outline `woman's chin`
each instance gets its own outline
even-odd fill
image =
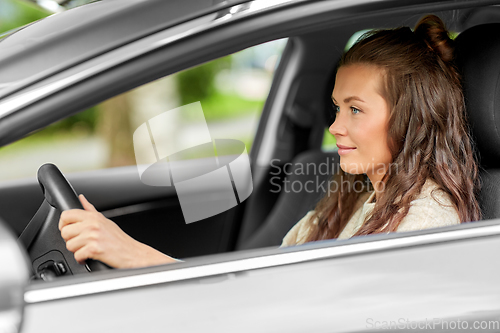
[[[341,158],[340,164],[340,168],[346,173],[351,174],[364,174],[363,169],[361,165],[354,163],[344,163]]]

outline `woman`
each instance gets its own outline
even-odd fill
[[[480,220],[480,211],[476,196],[478,185],[477,168],[466,124],[463,99],[459,77],[452,63],[453,47],[443,23],[438,17],[429,14],[420,21],[413,32],[408,28],[370,32],[354,45],[342,58],[338,68],[332,99],[337,113],[335,121],[329,129],[336,138],[341,158],[341,173],[332,187],[341,184],[339,189],[325,196],[313,210],[294,226],[284,238],[282,246],[295,245],[311,241],[387,232],[415,230]],[[81,262],[89,258],[98,259],[116,268],[129,268],[171,263],[177,260],[134,240],[96,210],[84,197],[80,197],[85,210],[72,210],[61,213],[59,227],[69,250],[75,253],[76,260]],[[373,189],[359,188],[365,175],[370,179]]]
[[[476,196],[479,187],[477,166],[466,126],[464,105],[459,76],[453,65],[453,44],[442,21],[434,15],[429,15],[420,20],[413,32],[408,28],[370,32],[351,48],[340,61],[332,97],[337,116],[329,131],[336,137],[343,172],[336,183],[342,184],[340,190],[323,198],[284,238],[282,246],[293,245],[311,241],[387,232],[418,230],[480,220],[480,211]],[[355,184],[363,184],[359,174],[366,174],[374,188],[372,194],[357,190]]]

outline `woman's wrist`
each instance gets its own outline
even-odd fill
[[[126,268],[136,268],[143,267],[160,265],[174,263],[178,262],[182,262],[182,261],[169,256],[145,244],[138,242],[139,247],[139,251],[130,265],[130,267],[123,267]]]

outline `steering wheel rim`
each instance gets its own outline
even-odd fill
[[[76,193],[71,185],[55,164],[48,163],[41,166],[38,171],[37,177],[43,192],[45,199],[39,209],[18,239],[26,246],[32,262],[34,272],[39,278],[43,278],[41,271],[47,270],[50,265],[50,271],[55,271],[62,275],[68,274],[88,273],[92,271],[102,271],[112,268],[99,261],[88,259],[84,265],[78,263],[75,259],[73,253],[67,250],[65,241],[61,236],[58,226],[59,218],[62,211],[72,209],[84,209]]]

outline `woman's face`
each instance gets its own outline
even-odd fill
[[[366,65],[348,65],[338,69],[335,85],[332,95],[332,99],[336,109],[336,119],[329,129],[330,133],[335,136],[339,150],[342,171],[352,174],[367,174],[373,184],[381,180],[385,174],[387,168],[392,161],[392,155],[388,145],[388,132],[389,108],[384,98],[380,95],[383,72],[377,67]]]

